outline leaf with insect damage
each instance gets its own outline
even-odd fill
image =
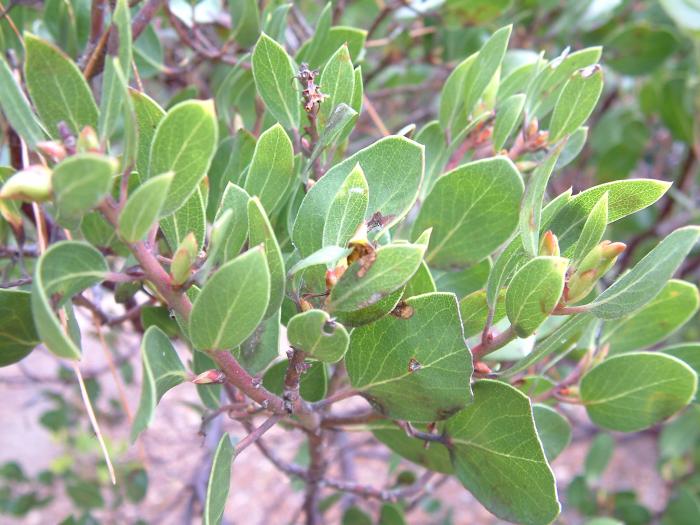
[[[403,243],[397,243],[384,246],[372,251],[351,264],[332,289],[329,299],[328,307],[330,311],[350,312],[371,306],[406,284],[417,270],[422,260],[425,249],[423,245]]]
[[[350,347],[345,360],[352,386],[362,392],[378,410],[392,418],[418,422],[429,422],[447,418],[471,400],[470,381],[472,370],[471,354],[464,341],[458,302],[453,294],[433,293],[410,298],[405,301],[406,315],[385,317],[374,323],[355,329],[351,335]]]

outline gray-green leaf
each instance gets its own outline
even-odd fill
[[[264,209],[257,197],[252,197],[248,202],[247,208],[248,212],[249,242],[251,246],[263,245],[270,277],[270,284],[269,301],[264,318],[268,318],[280,308],[284,297],[286,277],[283,257],[273,229],[268,219]]]
[[[86,126],[97,127],[98,110],[91,91],[81,72],[73,61],[55,46],[31,34],[25,34],[24,39],[26,52],[25,75],[28,91],[39,115],[53,138],[59,138],[58,123],[64,121],[73,133],[77,134]]]
[[[376,258],[371,264],[361,258],[350,265],[332,289],[329,304],[329,311],[349,311],[358,310],[374,304],[384,297],[395,291],[405,284],[417,270],[422,260],[425,247],[421,245],[407,244],[393,244],[380,247],[376,252]]]
[[[80,349],[68,334],[66,329],[54,314],[51,298],[55,294],[59,294],[61,298],[57,306],[60,307],[70,300],[72,296],[101,281],[108,270],[107,262],[99,251],[86,243],[73,241],[61,241],[50,246],[37,262],[33,279],[31,303],[34,322],[41,340],[50,351],[60,357],[71,359],[79,359],[81,355]]]
[[[697,375],[689,366],[679,359],[666,354],[638,352],[615,356],[604,361],[590,371],[582,378],[580,386],[580,397],[592,421],[603,428],[624,432],[635,432],[648,428],[679,411],[692,400],[697,388]]]
[[[532,334],[549,315],[558,303],[563,291],[568,260],[564,258],[548,256],[541,256],[534,258],[519,269],[508,286],[506,297],[506,312],[516,333],[521,337],[526,337]]]
[[[173,172],[174,176],[167,195],[162,211],[164,215],[170,214],[183,206],[196,190],[201,181],[205,177],[216,148],[218,131],[213,101],[188,100],[173,106],[159,123],[151,144],[148,176],[152,177],[168,172]]]
[[[157,405],[165,393],[185,380],[186,371],[167,335],[155,326],[151,326],[145,331],[141,344],[141,355],[143,374],[141,396],[131,431],[131,438],[132,444],[141,432],[147,428],[153,417]]]
[[[472,162],[459,167],[438,179],[422,206],[413,228],[414,236],[432,226],[433,230],[426,260],[432,266],[447,268],[466,265],[483,259],[509,238],[517,226],[518,212],[523,191],[523,183],[519,173],[511,161],[504,156]],[[372,189],[370,184],[370,197]]]
[[[285,202],[295,177],[294,158],[293,146],[285,130],[278,124],[265,131],[260,137],[255,148],[244,186],[249,195],[259,197],[262,204],[271,214],[277,211],[281,205]]]
[[[536,430],[529,399],[518,390],[504,383],[483,379],[474,385],[474,402],[447,421],[445,429],[452,443],[452,460],[456,475],[461,482],[489,511],[502,519],[527,525],[546,525],[552,523],[560,511],[554,476],[546,459]]]
[[[346,178],[334,198],[329,209],[325,222],[323,236],[323,246],[346,246],[359,226],[364,220],[367,210],[369,198],[367,182],[360,166],[358,164]]]
[[[667,281],[675,272],[700,237],[700,226],[689,226],[676,230],[663,240],[627,273],[616,281],[589,305],[591,312],[597,317],[605,319],[612,319],[621,317],[639,308],[655,297],[661,290]]]
[[[203,350],[221,350],[230,349],[237,346],[253,333],[256,327],[262,320],[268,306],[270,293],[270,276],[264,251],[261,247],[255,247],[224,265],[208,280],[194,302],[189,321],[189,332],[192,343],[197,348]]]
[[[331,363],[337,362],[344,356],[349,344],[349,337],[347,331],[342,324],[333,321],[325,311],[313,309],[293,316],[287,325],[287,337],[291,346],[303,351],[308,357]]]
[[[119,217],[119,229],[124,239],[129,242],[135,242],[142,239],[158,219],[163,204],[170,184],[173,178],[173,173],[166,173],[150,179],[139,186],[129,197]]]
[[[577,71],[571,77],[562,90],[556,103],[551,119],[549,131],[549,140],[553,143],[577,130],[589,117],[598,101],[603,88],[603,74],[600,66],[595,65],[588,68]]]
[[[83,153],[69,157],[56,166],[53,173],[52,180],[53,190],[58,211],[62,219],[80,219],[85,213],[98,204],[112,188],[112,179],[118,166],[115,160],[101,155],[90,153]]]
[[[390,417],[419,422],[429,422],[447,418],[471,400],[470,381],[472,370],[471,354],[464,341],[458,305],[454,294],[434,293],[408,298],[404,304],[408,314],[402,317],[388,316],[374,323],[355,329],[351,336],[350,348],[345,359],[352,386],[363,391],[377,409]]]
[[[300,111],[299,112],[300,100],[294,78],[295,74],[291,59],[282,46],[263,33],[256,44],[252,56],[252,69],[256,87],[267,108],[275,119],[288,129],[294,129],[299,127]]]
[[[230,487],[231,473],[231,467],[235,454],[235,450],[231,443],[228,433],[224,433],[221,438],[218,444],[212,460],[212,465],[209,477],[204,509],[203,525],[219,525],[222,519]]]

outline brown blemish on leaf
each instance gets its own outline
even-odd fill
[[[400,301],[396,306],[391,312],[392,316],[402,319],[408,319],[414,315],[415,311],[414,307],[408,304],[404,301]]]
[[[408,372],[411,373],[415,372],[421,369],[422,365],[414,358],[413,357],[409,360],[408,367]]]

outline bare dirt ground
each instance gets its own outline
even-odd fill
[[[103,432],[110,439],[116,463],[145,458],[150,481],[146,499],[138,505],[126,503],[111,511],[102,510],[94,513],[104,524],[131,524],[140,518],[151,524],[197,524],[201,522],[198,498],[208,474],[210,448],[216,444],[217,432],[205,438],[198,434],[201,422],[200,415],[187,405],[199,401],[193,385],[183,384],[167,394],[159,406],[152,425],[133,447],[128,445],[128,425],[112,426],[103,423]],[[37,473],[65,454],[64,446],[38,423],[38,418],[47,406],[40,393],[45,387],[64,391],[70,387],[30,381],[16,365],[0,370],[0,463],[9,460],[19,461],[29,474]],[[256,447],[249,447],[234,461],[231,489],[224,522],[230,525],[256,525],[302,523],[299,511],[302,501],[301,485],[289,492],[289,479],[264,458]],[[643,503],[653,511],[662,509],[667,498],[665,486],[655,469],[657,454],[655,442],[650,436],[641,435],[618,444],[611,464],[602,482],[602,487],[609,490],[637,489]],[[447,513],[451,513],[453,523],[467,525],[489,525],[498,523],[454,478],[442,483],[437,475],[431,482],[431,497],[442,501],[439,512],[428,513],[420,505],[407,516],[408,523],[418,525],[440,524]],[[363,446],[358,450],[353,469],[358,481],[377,487],[386,487],[392,478],[387,466],[388,451],[380,446]],[[589,440],[585,433],[576,432],[571,445],[553,464],[561,496],[572,478],[581,471]],[[0,523],[38,525],[58,523],[71,513],[71,503],[60,485],[55,499],[47,508],[32,512],[20,521],[1,516]],[[291,461],[299,449],[299,437],[276,427],[265,438],[278,454]],[[23,363],[22,369],[40,377],[50,377],[58,364],[46,351],[37,350]],[[91,343],[81,368],[88,371],[103,367],[104,358],[98,345]],[[135,411],[139,399],[140,366],[135,358],[136,383],[126,389],[129,406]],[[220,429],[240,438],[246,433],[237,422],[220,417]],[[100,377],[103,393],[100,403],[116,391],[112,377],[106,372]],[[583,522],[580,517],[568,510],[564,501],[565,512],[557,523],[573,525]],[[571,419],[586,426],[585,414],[575,410],[566,413]],[[340,523],[337,504],[326,516],[327,523]],[[365,443],[368,435],[358,432],[349,437],[350,443]],[[371,502],[363,508],[377,515],[379,502]],[[327,451],[328,457],[336,457],[341,451],[337,445]],[[340,477],[340,472],[331,471],[331,476]],[[400,468],[413,468],[405,463]]]

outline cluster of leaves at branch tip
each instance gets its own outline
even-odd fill
[[[555,404],[531,403],[525,371],[536,370],[539,400],[582,404],[597,427],[626,433],[646,429],[678,413],[696,398],[699,349],[687,346],[650,351],[693,317],[699,306],[696,284],[672,279],[700,236],[697,225],[675,229],[624,273],[616,263],[627,245],[604,238],[610,224],[648,207],[664,196],[670,184],[652,178],[610,181],[575,194],[547,195],[552,177],[579,154],[604,83],[599,48],[589,48],[549,61],[542,55],[514,71],[507,61],[511,26],[501,28],[452,70],[441,89],[438,118],[417,130],[384,137],[360,148],[349,142],[363,104],[362,50],[367,33],[332,24],[330,3],[322,12],[316,33],[291,57],[271,19],[283,25],[287,10],[259,13],[258,1],[230,2],[233,40],[252,49],[221,83],[255,95],[247,102],[236,99],[236,128],[255,115],[253,130],[220,137],[235,126],[220,102],[234,100],[231,93],[217,94],[216,100],[187,99],[165,107],[129,85],[133,54],[128,36],[106,60],[99,105],[78,66],[54,45],[37,36],[26,34],[25,91],[6,61],[0,58],[0,109],[38,163],[1,172],[0,213],[16,232],[22,224],[21,201],[35,204],[67,234],[37,257],[29,290],[0,290],[0,365],[15,364],[41,343],[60,359],[79,360],[83,352],[74,307],[83,292],[115,276],[138,283],[126,299],[135,301],[140,288],[148,292],[152,317],[142,314],[142,390],[130,440],[146,431],[165,393],[193,378],[206,409],[221,410],[221,383],[228,382],[257,403],[255,413],[267,411],[316,433],[329,413],[321,408],[335,376],[372,404],[373,435],[398,455],[425,468],[455,476],[490,512],[504,520],[530,525],[551,524],[561,510],[551,463],[571,439],[570,423]],[[225,433],[213,453],[203,522],[221,523],[237,448]],[[131,28],[128,5],[119,1],[114,24],[121,36]],[[303,360],[292,372],[278,350],[282,344]],[[561,383],[563,359],[575,370],[568,384]],[[192,359],[182,359],[173,338],[194,352]],[[289,388],[300,399],[289,409]]]

